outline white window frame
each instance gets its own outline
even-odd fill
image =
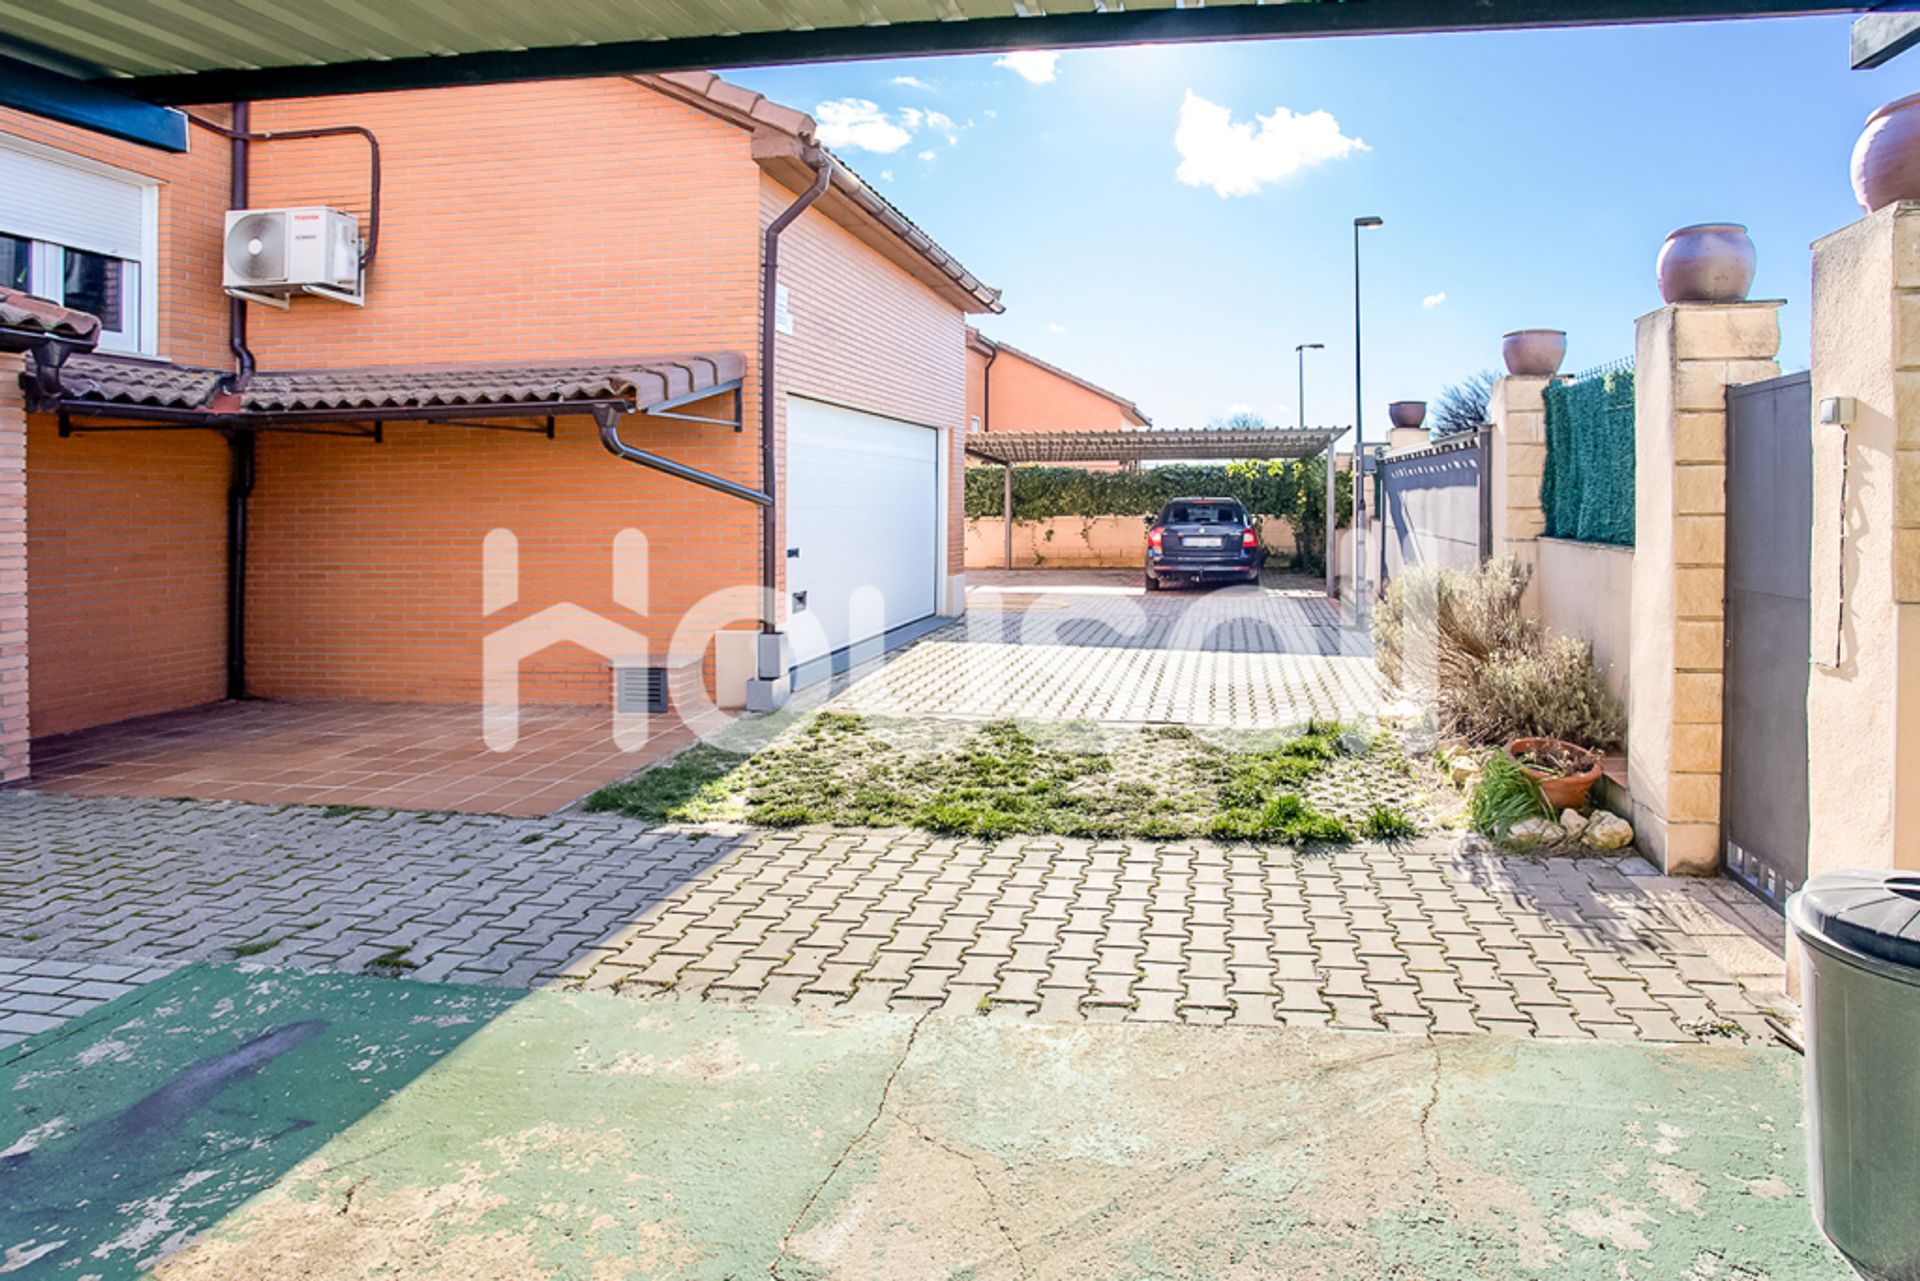
[[[150,357],[159,356],[159,310],[158,283],[160,179],[109,165],[19,137],[0,134],[0,146],[38,159],[99,175],[141,190],[140,256],[120,259],[128,265],[132,281],[123,281],[123,288],[133,295],[129,311],[136,330],[131,334],[102,332],[98,349],[109,352]],[[36,292],[49,289],[49,282],[64,282],[66,246],[52,240],[30,236],[32,247],[30,259],[31,286]],[[0,232],[24,235],[2,225]],[[42,293],[56,300],[58,293]]]

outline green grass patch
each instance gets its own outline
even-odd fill
[[[1335,723],[1313,723],[1297,735],[1250,734],[1225,742],[1178,725],[1103,733],[1088,725],[993,722],[974,727],[916,721],[880,722],[845,713],[822,713],[750,758],[703,745],[654,770],[603,789],[591,798],[587,808],[654,821],[747,823],[762,826],[912,827],[943,834],[987,838],[1032,834],[1103,838],[1254,840],[1298,844],[1347,844],[1357,839],[1365,809],[1330,814],[1306,799],[1304,785],[1329,768],[1373,768],[1390,775],[1392,762],[1365,734]]]
[[[1411,839],[1419,834],[1418,823],[1401,807],[1389,805],[1374,805],[1369,811],[1361,827],[1363,835],[1369,840],[1383,842],[1395,842]]]
[[[609,812],[656,821],[668,821],[729,775],[746,757],[700,743],[660,766],[596,791],[585,804],[589,812]]]
[[[286,940],[280,938],[262,938],[248,941],[229,949],[235,958],[243,958],[262,954],[275,948]]]

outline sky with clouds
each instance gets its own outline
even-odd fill
[[[1759,247],[1755,297],[1783,298],[1783,367],[1804,368],[1808,354],[1808,244],[1857,217],[1846,173],[1851,146],[1871,108],[1920,88],[1920,52],[1873,72],[1848,71],[1845,17],[1533,32],[1255,42],[932,58],[732,71],[728,77],[815,115],[823,141],[981,277],[1004,290],[1005,316],[977,318],[984,330],[1133,398],[1161,426],[1188,427],[1244,410],[1288,426],[1299,418],[1295,344],[1325,343],[1307,356],[1306,421],[1345,426],[1354,420],[1353,218],[1377,214],[1386,225],[1363,233],[1364,403],[1369,440],[1382,439],[1389,400],[1434,398],[1444,386],[1497,364],[1501,333],[1526,326],[1568,330],[1570,371],[1631,354],[1634,318],[1658,305],[1652,268],[1665,232],[1695,221],[1744,221]]]

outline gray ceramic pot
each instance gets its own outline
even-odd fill
[[[1528,329],[1508,333],[1503,337],[1502,354],[1509,373],[1518,376],[1549,377],[1557,373],[1566,355],[1567,342],[1565,332],[1551,329]]]
[[[1900,200],[1920,200],[1920,93],[1889,102],[1871,115],[1853,151],[1851,165],[1852,183],[1856,198],[1865,212],[1872,212]]]
[[[1389,417],[1393,427],[1413,429],[1422,427],[1426,414],[1426,402],[1416,401],[1400,401],[1389,404]]]
[[[1657,261],[1657,275],[1661,297],[1668,303],[1732,303],[1746,300],[1755,271],[1755,249],[1744,225],[1729,223],[1711,223],[1683,227],[1668,234]]]

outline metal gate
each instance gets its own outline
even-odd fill
[[[1810,554],[1812,515],[1811,397],[1809,374],[1803,373],[1731,388],[1727,392],[1725,631],[1722,754],[1721,826],[1727,872],[1778,907],[1805,877],[1808,857],[1807,698],[1809,676]]]
[[[1490,433],[1484,432],[1459,434],[1413,452],[1383,458],[1380,465],[1383,529],[1380,568],[1383,585],[1407,567],[1422,565],[1472,570],[1490,554],[1490,519],[1483,502]]]

